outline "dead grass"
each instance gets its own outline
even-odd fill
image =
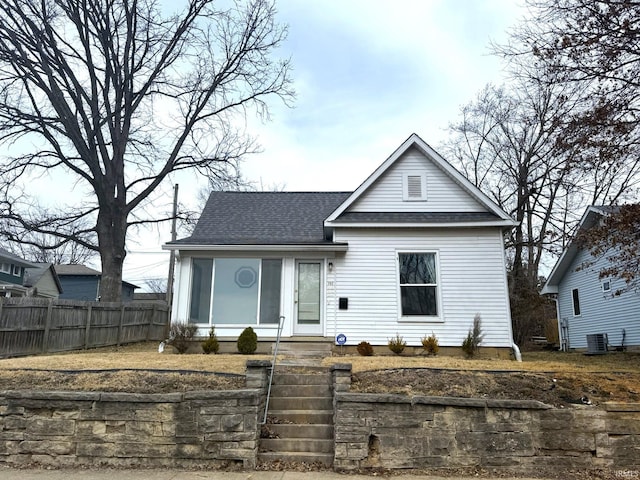
[[[194,354],[177,355],[167,351],[159,353],[157,343],[146,342],[138,344],[48,355],[41,355],[4,359],[0,360],[0,371],[8,369],[42,369],[65,370],[143,369],[180,370],[244,374],[247,359],[270,359],[270,356],[260,355],[220,354],[216,355]]]
[[[350,363],[354,372],[352,391],[448,396],[535,399],[555,405],[579,403],[584,396],[595,402],[610,401],[640,401],[640,353],[611,353],[599,356],[586,356],[580,353],[532,352],[523,354],[523,362],[482,356],[473,359],[451,356],[399,356],[391,355],[366,357],[351,355],[326,357],[321,364]],[[76,352],[6,359],[0,360],[0,390],[32,389],[55,390],[111,391],[147,393],[243,388],[243,376],[247,360],[272,359],[267,355],[220,354],[216,355],[159,353],[157,342]]]
[[[335,363],[351,363],[354,372],[361,372],[371,370],[407,368],[426,368],[464,370],[486,370],[495,371],[499,370],[539,372],[554,372],[558,371],[569,372],[640,372],[640,353],[625,352],[619,353],[612,352],[606,355],[587,356],[581,353],[570,353],[543,351],[522,353],[523,361],[519,362],[507,359],[485,357],[481,355],[477,358],[469,359],[463,357],[445,356],[376,356],[364,357],[360,356],[328,357],[322,363],[328,365]]]

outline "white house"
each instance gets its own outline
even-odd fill
[[[353,192],[212,192],[192,236],[163,246],[177,251],[176,278],[173,303],[173,319],[197,323],[203,336],[213,324],[219,337],[237,337],[246,326],[252,326],[260,339],[274,338],[279,318],[283,317],[283,337],[323,338],[330,341],[343,334],[350,346],[366,340],[374,345],[386,345],[390,337],[400,334],[410,345],[418,346],[422,337],[435,334],[441,346],[460,346],[472,325],[475,314],[481,314],[484,337],[482,346],[510,349],[513,344],[502,232],[516,223],[427,144],[414,133]]]
[[[551,272],[542,290],[542,294],[555,296],[561,345],[563,350],[588,348],[587,335],[606,335],[607,343],[613,347],[640,347],[640,291],[631,291],[615,296],[616,291],[625,288],[625,280],[610,278],[600,278],[599,272],[608,262],[606,257],[595,259],[588,250],[582,248],[573,240],[565,250]],[[579,224],[578,231],[586,230],[597,224],[603,216],[609,215],[615,207],[589,206],[583,215]],[[579,268],[588,263],[589,268]]]

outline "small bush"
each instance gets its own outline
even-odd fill
[[[257,347],[257,335],[251,327],[246,327],[240,335],[237,341],[237,348],[240,354],[252,354],[256,351]]]
[[[388,346],[390,350],[394,353],[398,355],[402,353],[406,346],[406,341],[398,334],[395,335],[397,336],[388,340]]]
[[[368,342],[366,341],[362,341],[357,345],[357,349],[358,353],[362,356],[371,356],[375,353],[374,352],[372,345]]]
[[[437,355],[439,350],[439,343],[437,338],[433,332],[430,336],[421,338],[421,342],[424,350],[428,355]]]
[[[204,341],[201,344],[203,351],[206,355],[212,353],[217,354],[219,350],[219,342],[215,333],[214,327],[212,326],[209,332],[209,337]]]
[[[482,334],[481,319],[480,314],[476,314],[474,318],[473,325],[472,329],[470,329],[467,336],[464,340],[461,347],[463,351],[469,358],[474,356],[478,353],[480,344],[481,344],[484,335]]]
[[[197,325],[185,322],[172,322],[170,326],[169,337],[165,344],[173,346],[180,354],[185,353],[188,349],[191,342],[198,329]]]

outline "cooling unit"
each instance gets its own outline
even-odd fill
[[[592,355],[599,354],[603,354],[607,353],[607,349],[608,339],[607,334],[586,334],[587,344],[587,354]]]

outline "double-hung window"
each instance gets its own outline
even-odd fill
[[[403,317],[412,316],[438,316],[438,281],[436,252],[403,252],[398,254],[399,268],[399,280],[401,303],[401,313]]]

